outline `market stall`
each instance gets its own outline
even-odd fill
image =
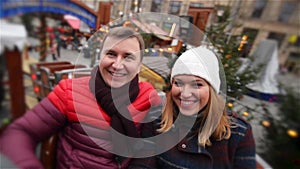
[[[10,103],[11,107],[10,110],[12,118],[15,119],[23,115],[26,109],[24,84],[23,79],[22,58],[22,54],[23,48],[27,40],[27,33],[24,26],[19,24],[15,24],[9,23],[1,19],[0,22],[0,35],[1,39],[0,50],[0,54],[5,56],[9,80],[8,85],[9,83],[9,87]]]

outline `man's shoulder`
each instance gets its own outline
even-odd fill
[[[149,88],[154,89],[153,85],[151,83],[144,81],[140,81],[139,84],[139,88],[141,89],[145,88]]]
[[[90,77],[91,76],[85,76],[87,77],[74,78],[62,79],[59,83],[60,86],[71,87],[75,85],[87,85],[89,83]]]

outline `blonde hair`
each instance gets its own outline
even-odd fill
[[[198,132],[198,144],[202,146],[210,146],[211,144],[210,138],[218,140],[229,139],[231,133],[229,119],[226,112],[225,107],[225,103],[221,96],[216,93],[210,86],[210,96],[208,104],[203,112],[203,118],[201,118],[200,126]],[[166,95],[166,103],[163,109],[162,114],[162,119],[160,128],[157,130],[160,132],[165,132],[171,129],[172,125],[174,121],[174,117],[178,115],[179,111],[172,99],[170,90]]]

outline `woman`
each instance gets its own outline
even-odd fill
[[[168,150],[158,154],[155,158],[151,157],[142,159],[137,159],[131,164],[130,168],[150,168],[173,169],[177,168],[200,169],[228,169],[232,168],[249,169],[256,168],[255,151],[255,144],[250,124],[240,118],[235,114],[230,112],[226,112],[224,99],[219,95],[221,82],[219,71],[219,63],[215,54],[206,47],[201,46],[189,50],[182,54],[176,61],[172,69],[171,76],[171,90],[167,95],[166,105],[163,110],[161,119],[158,130],[155,132],[156,136],[162,134],[166,135],[159,140],[156,140],[156,153],[169,146]]]
[[[59,137],[57,145],[56,164],[56,168],[109,169],[122,168],[126,168],[131,159],[129,154],[120,154],[131,150],[131,144],[124,142],[128,141],[122,137],[116,138],[118,135],[139,138],[142,125],[138,125],[145,117],[148,113],[152,113],[156,110],[159,111],[160,98],[155,90],[149,83],[143,82],[139,82],[138,77],[143,56],[144,44],[143,40],[140,34],[129,28],[119,27],[111,29],[104,39],[101,45],[101,57],[99,65],[94,68],[91,76],[73,79],[62,80],[47,97],[37,104],[33,109],[28,111],[21,117],[8,126],[0,138],[0,150],[4,154],[19,168],[44,168],[35,153],[35,148],[37,144],[57,132]],[[119,140],[123,141],[121,148]]]

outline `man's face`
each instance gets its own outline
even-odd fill
[[[139,73],[141,65],[140,45],[137,39],[133,37],[134,38],[129,38],[122,40],[123,39],[112,38],[108,37],[105,41],[102,49],[99,67],[100,72],[106,84],[114,88],[118,88],[124,85],[129,82]]]

